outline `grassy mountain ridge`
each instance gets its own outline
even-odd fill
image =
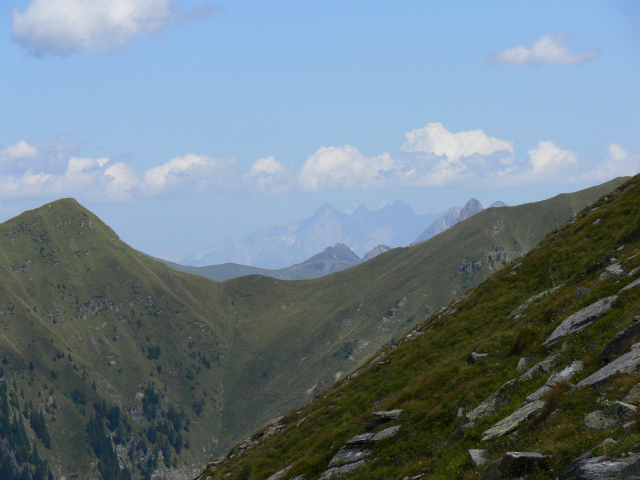
[[[260,276],[241,277],[221,284],[171,269],[129,247],[103,222],[72,199],[61,200],[22,214],[0,225],[0,356],[3,362],[7,417],[24,424],[30,448],[36,445],[56,477],[144,478],[161,471],[165,477],[196,473],[207,460],[268,420],[304,402],[349,373],[382,346],[398,338],[455,295],[476,284],[507,261],[535,244],[538,229],[550,229],[573,215],[576,204],[586,205],[614,186],[616,182],[549,200],[546,204],[487,210],[426,243],[412,248],[395,249],[351,269],[314,280],[291,282]],[[41,423],[42,417],[50,438],[49,447]]]
[[[623,428],[621,423],[597,430],[586,426],[584,416],[602,408],[606,401],[622,400],[640,379],[638,372],[614,375],[612,382],[602,386],[573,388],[562,382],[545,395],[541,412],[522,424],[515,433],[481,442],[483,432],[521,407],[524,398],[546,383],[549,373],[538,372],[505,387],[505,383],[523,376],[516,368],[520,358],[529,357],[531,366],[555,353],[557,371],[579,359],[585,367],[570,382],[577,383],[600,369],[598,355],[613,336],[640,315],[640,288],[621,290],[640,276],[640,175],[604,197],[564,225],[555,229],[524,257],[496,273],[444,309],[434,313],[394,345],[384,347],[377,358],[337,383],[306,405],[289,413],[277,426],[278,434],[253,437],[254,446],[234,448],[230,457],[210,465],[199,479],[237,478],[263,479],[288,467],[279,478],[316,480],[328,467],[330,461],[351,437],[368,431],[365,426],[374,411],[403,409],[399,420],[374,428],[374,432],[390,425],[401,425],[398,436],[369,446],[372,452],[366,463],[348,474],[348,479],[399,479],[421,475],[431,479],[479,478],[489,465],[473,467],[467,449],[488,449],[491,461],[502,458],[507,451],[533,451],[548,455],[544,462],[530,472],[527,478],[556,478],[578,456],[593,449],[595,455],[609,455],[599,462],[612,462],[626,457],[640,441],[639,430]],[[559,323],[575,312],[614,294],[619,296],[610,309],[591,325],[548,350],[542,345]],[[504,400],[493,410],[469,423],[465,416],[502,387]],[[531,303],[519,318],[509,314],[527,299],[555,287],[559,288]],[[618,263],[624,273],[603,275],[606,267]],[[630,343],[639,340],[637,336],[623,344],[619,356],[629,351]],[[487,353],[486,357],[471,362],[470,352]],[[576,287],[590,289],[577,297]],[[619,443],[601,444],[608,436]]]
[[[338,244],[332,247],[328,247],[323,251],[298,264],[275,270],[231,263],[198,267],[183,265],[161,259],[156,259],[176,270],[202,276],[217,282],[221,282],[242,276],[253,275],[263,275],[284,280],[303,280],[317,278],[338,271],[346,269],[363,261],[344,244]]]

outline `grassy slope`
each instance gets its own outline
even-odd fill
[[[348,438],[365,431],[363,424],[374,410],[403,408],[401,436],[375,445],[371,462],[348,475],[354,479],[390,479],[426,473],[431,479],[479,478],[484,468],[472,468],[467,452],[469,448],[490,448],[493,460],[510,451],[538,451],[552,456],[546,465],[527,478],[553,478],[582,452],[596,447],[609,436],[621,442],[609,451],[615,457],[640,441],[640,433],[616,427],[597,431],[588,429],[583,422],[584,415],[599,408],[603,399],[620,400],[639,379],[638,375],[620,375],[611,387],[575,389],[560,387],[547,396],[544,411],[513,434],[484,444],[478,440],[482,432],[520,406],[523,399],[546,381],[547,375],[538,375],[529,383],[516,387],[508,403],[497,413],[478,421],[465,439],[447,448],[446,442],[463,422],[456,414],[460,407],[470,411],[505,382],[522,374],[515,369],[518,359],[526,355],[539,362],[549,354],[540,345],[565,317],[599,299],[614,294],[636,277],[602,280],[597,279],[607,264],[620,260],[627,272],[640,265],[640,176],[636,178],[597,202],[594,208],[586,209],[575,220],[547,235],[540,245],[519,261],[519,267],[500,270],[447,309],[430,316],[418,329],[424,334],[383,349],[385,362],[360,368],[351,378],[340,381],[300,410],[291,412],[284,420],[288,427],[249,450],[207,470],[206,479],[239,478],[244,473],[253,472],[241,478],[263,479],[286,466],[292,466],[283,479],[305,474],[308,480],[316,479]],[[584,361],[586,369],[573,380],[577,381],[596,371],[599,351],[616,332],[632,323],[632,318],[640,314],[640,289],[623,292],[611,311],[588,329],[572,337],[552,351],[560,355],[559,368],[577,359]],[[565,285],[529,308],[524,318],[510,319],[507,315],[526,299],[554,285]],[[487,358],[473,365],[467,362],[470,351],[488,352]],[[589,294],[576,298],[577,286],[591,288]],[[305,422],[296,428],[296,423],[304,417]]]
[[[453,296],[476,284],[504,262],[536,242],[530,231],[553,228],[578,210],[571,202],[586,204],[613,186],[609,184],[583,193],[551,199],[536,215],[537,205],[488,210],[417,247],[393,250],[352,269],[315,280],[289,282],[258,276],[239,278],[220,284],[172,270],[130,248],[107,226],[72,199],[62,200],[23,214],[0,225],[0,353],[9,362],[3,365],[12,395],[16,395],[16,415],[29,399],[37,409],[43,409],[54,440],[51,451],[41,449],[55,467],[54,473],[76,474],[83,479],[95,472],[95,458],[86,440],[85,425],[94,411],[92,402],[104,400],[139,418],[142,392],[151,388],[162,396],[160,413],[173,404],[192,421],[188,437],[191,447],[172,457],[177,468],[193,472],[209,458],[272,417],[306,401],[336,380],[338,371],[348,373],[389,340],[397,338]],[[132,420],[128,441],[138,445],[151,423]],[[483,261],[480,270],[460,271],[455,267],[469,261]],[[84,406],[71,400],[76,389],[88,398]],[[205,401],[200,417],[193,405]],[[503,257],[489,260],[486,253],[502,253]],[[158,346],[162,354],[155,358],[149,352]],[[513,235],[499,226],[516,226]],[[549,216],[546,209],[559,213]]]
[[[358,264],[362,261],[357,255],[347,249],[332,247],[328,247],[326,250],[301,263],[284,268],[275,270],[230,263],[200,267],[182,265],[161,259],[156,259],[176,270],[202,276],[217,282],[221,282],[242,276],[255,275],[263,275],[283,280],[305,280],[317,278],[339,271],[344,270]]]
[[[348,270],[311,281],[284,282],[265,277],[247,277],[231,280],[223,284],[233,303],[232,311],[236,317],[234,343],[225,384],[225,430],[231,439],[245,435],[255,427],[305,402],[362,363],[390,340],[394,340],[468,288],[476,285],[506,263],[537,243],[546,232],[557,226],[621,182],[618,180],[574,194],[564,194],[545,201],[521,206],[488,209],[420,245],[394,249]],[[480,269],[460,271],[457,266],[482,261]]]

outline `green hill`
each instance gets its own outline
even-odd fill
[[[229,455],[210,464],[199,479],[264,479],[281,471],[275,478],[314,480],[350,470],[348,479],[427,478],[434,479],[511,478],[636,478],[640,467],[640,432],[636,407],[615,402],[640,402],[640,350],[635,342],[640,342],[640,269],[640,175],[605,196],[570,221],[552,231],[525,256],[490,277],[444,308],[434,312],[391,346],[386,346],[370,361],[279,421],[236,446]],[[489,462],[475,466],[468,450],[483,450]],[[526,471],[515,459],[525,456],[506,452],[532,452]],[[470,220],[507,210],[502,207],[478,214]],[[468,229],[469,220],[448,231]],[[497,232],[494,238],[502,233],[497,223],[487,222]],[[527,214],[509,217],[515,222]],[[463,275],[475,272],[464,268]]]
[[[253,275],[263,275],[283,280],[304,280],[316,278],[349,268],[362,262],[362,260],[344,244],[337,244],[332,247],[328,247],[322,252],[311,257],[302,263],[275,270],[230,263],[200,267],[182,265],[162,259],[157,259],[173,269],[205,277],[217,282],[221,282],[242,276]]]
[[[272,418],[302,404],[354,370],[381,347],[395,341],[442,306],[536,244],[544,234],[621,182],[617,180],[591,189],[525,206],[489,209],[418,246],[390,251],[350,269],[314,280],[286,281],[255,275],[218,283],[171,269],[124,244],[110,228],[74,200],[64,199],[24,213],[0,225],[0,355],[3,369],[0,384],[0,431],[5,447],[0,454],[0,474],[10,470],[13,476],[46,478],[45,459],[54,477],[85,478],[100,476],[105,479],[148,478],[153,472],[176,479],[195,475],[209,459]]]

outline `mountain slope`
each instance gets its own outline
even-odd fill
[[[256,232],[241,239],[230,240],[222,244],[212,246],[202,251],[184,258],[181,263],[193,266],[202,266],[227,263],[236,263],[270,269],[280,269],[301,262],[330,245],[341,243],[348,245],[356,254],[361,256],[379,244],[385,244],[393,247],[407,245],[422,230],[423,226],[434,219],[434,215],[416,215],[409,206],[399,200],[376,210],[371,210],[361,205],[351,214],[346,214],[335,209],[329,204],[322,206],[310,217],[299,221],[287,227],[276,227]]]
[[[412,245],[423,242],[451,227],[457,223],[470,217],[485,209],[480,202],[475,198],[471,198],[463,207],[453,207],[447,210],[444,215],[436,220],[428,227],[413,241]],[[503,202],[495,202],[492,206],[496,205],[503,206]]]
[[[232,263],[197,267],[182,265],[160,259],[157,259],[173,269],[205,277],[217,282],[222,282],[230,279],[248,275],[263,275],[283,280],[303,280],[317,278],[331,273],[349,268],[363,261],[344,244],[337,244],[332,247],[328,247],[322,252],[315,255],[301,263],[284,268],[275,270],[265,269]]]
[[[223,450],[267,420],[305,402],[355,368],[380,347],[403,334],[454,296],[477,284],[507,260],[532,247],[545,232],[617,184],[613,181],[602,186],[525,206],[486,210],[417,247],[394,249],[350,269],[314,280],[287,282],[263,276],[241,277],[221,284],[173,270],[125,245],[110,228],[72,199],[61,200],[23,214],[0,225],[0,356],[3,368],[0,421],[23,423],[31,452],[33,445],[48,462],[56,477],[144,478],[154,472],[173,478],[186,478],[215,453]]]
[[[630,345],[640,339],[633,320],[640,311],[640,175],[599,200],[596,204],[545,237],[538,246],[509,268],[503,269],[447,307],[431,315],[398,342],[379,351],[376,358],[276,424],[237,446],[231,454],[209,465],[199,479],[240,478],[264,479],[278,472],[281,479],[303,478],[314,480],[331,468],[351,468],[349,479],[424,478],[478,478],[491,468],[494,474],[483,478],[548,478],[597,478],[580,473],[584,461],[603,478],[638,478],[640,432],[636,423],[623,428],[624,419],[595,425],[594,420],[606,415],[608,402],[640,400],[640,356]],[[499,473],[507,462],[473,466],[468,449],[485,449],[489,461],[503,460],[507,452],[535,452],[544,456],[526,472]],[[609,305],[573,334],[565,334],[560,342],[549,346],[550,334],[594,304]],[[594,381],[631,357],[636,367],[613,375],[607,384]],[[529,419],[505,426],[516,412],[530,411]],[[554,384],[550,372],[554,371],[578,386],[572,389],[566,381]],[[374,420],[373,412],[385,412],[390,421]],[[530,395],[548,383],[538,399]],[[616,477],[624,467],[628,476]],[[491,427],[502,421],[501,429]],[[601,366],[614,359],[605,369]]]

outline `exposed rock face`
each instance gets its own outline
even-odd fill
[[[557,362],[558,355],[550,355],[542,361],[533,366],[529,370],[519,377],[519,381],[530,381],[533,377],[535,375],[542,372],[546,372],[547,373],[553,370]]]
[[[573,363],[562,370],[558,372],[554,372],[549,378],[545,384],[525,399],[528,401],[538,400],[547,394],[546,393],[550,391],[553,386],[561,382],[570,380],[574,375],[583,369],[583,363],[580,361],[574,361]]]
[[[381,431],[377,433],[372,437],[371,441],[375,443],[376,442],[390,438],[396,436],[401,428],[401,425],[390,427]]]
[[[601,456],[593,457],[591,452],[588,452],[577,459],[559,476],[557,480],[607,480],[611,479],[626,480],[636,479],[640,478],[640,454],[634,454],[614,461],[607,456]]]
[[[473,465],[477,467],[489,461],[489,450],[483,449],[469,449],[468,452],[470,456]]]
[[[507,318],[513,318],[517,319],[523,316],[523,312],[531,305],[536,302],[537,302],[546,296],[552,293],[563,285],[549,289],[533,296],[526,300],[517,307],[509,314]]]
[[[614,425],[623,423],[631,417],[636,411],[636,407],[626,403],[618,401],[608,403],[602,410],[595,411],[585,416],[585,423],[589,428],[596,429],[603,429]]]
[[[533,416],[541,411],[544,405],[544,401],[537,401],[526,405],[497,423],[482,434],[481,441],[488,441],[510,433],[518,428],[523,423]]]
[[[640,278],[638,278],[626,286],[621,289],[621,291],[623,291],[635,288],[640,285]]]
[[[616,334],[603,349],[600,354],[599,359],[601,363],[608,363],[610,362],[621,353],[631,340],[636,336],[640,335],[640,321],[627,327]]]
[[[621,275],[625,272],[619,262],[614,264],[606,268],[604,272],[600,275],[600,279],[604,280],[612,277],[616,277]]]
[[[625,397],[624,402],[630,404],[635,404],[640,403],[640,383],[638,383],[630,390],[629,394]]]
[[[354,463],[362,460],[371,454],[371,450],[367,449],[361,449],[360,446],[345,446],[339,450],[337,454],[333,457],[328,466],[330,468],[337,467],[341,466],[345,464]]]
[[[364,261],[370,260],[370,259],[375,257],[391,249],[391,248],[385,245],[378,245],[371,250],[365,253],[362,259]]]
[[[377,418],[385,420],[394,420],[399,418],[403,410],[401,409],[395,409],[397,410],[383,411],[373,412],[371,415]]]
[[[600,300],[568,317],[558,326],[547,340],[543,343],[543,347],[550,348],[560,341],[564,336],[576,333],[591,325],[595,320],[607,312],[611,307],[613,302],[618,298],[614,295]]]
[[[323,473],[319,479],[325,479],[329,478],[349,472],[355,469],[364,465],[366,461],[361,460],[356,462],[348,464],[338,467],[331,468]]]
[[[629,373],[635,370],[640,364],[640,343],[632,345],[632,350],[613,361],[590,376],[584,379],[577,384],[578,387],[591,386],[596,386],[606,381],[612,376],[618,373]]]
[[[289,466],[279,471],[267,478],[267,480],[279,480],[283,478],[291,467],[292,466]]]
[[[496,412],[498,408],[508,402],[508,396],[515,386],[518,380],[519,379],[512,379],[504,384],[495,392],[486,399],[477,407],[468,413],[467,413],[466,418],[471,422]]]

